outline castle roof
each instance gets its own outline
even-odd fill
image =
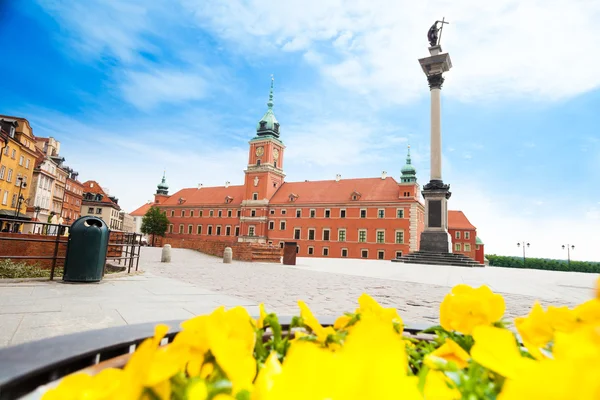
[[[227,186],[194,188],[187,188],[180,190],[172,195],[160,205],[163,206],[176,206],[178,205],[193,206],[214,205],[225,204],[232,206],[239,206],[243,199],[245,193],[245,189],[243,185]]]
[[[448,229],[458,229],[475,230],[476,228],[470,222],[462,211],[448,210]]]

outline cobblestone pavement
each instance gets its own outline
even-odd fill
[[[264,302],[268,310],[284,314],[298,314],[297,300],[303,299],[316,315],[339,315],[346,311],[353,311],[356,307],[356,300],[365,291],[384,306],[395,307],[406,322],[433,323],[438,321],[440,303],[452,285],[440,285],[337,273],[324,272],[328,262],[339,272],[339,263],[349,262],[355,271],[363,262],[365,274],[369,274],[369,269],[375,269],[377,264],[383,265],[381,261],[355,260],[299,259],[299,264],[305,264],[296,268],[279,265],[235,261],[231,264],[223,264],[221,258],[205,255],[191,250],[173,249],[171,264],[159,263],[161,248],[147,248],[143,251],[141,266],[147,273],[179,280],[212,291],[244,298],[256,303]],[[595,275],[586,275],[575,279],[582,286],[562,287],[558,281],[546,291],[532,285],[532,292],[542,292],[536,296],[513,293],[503,293],[507,306],[507,316],[513,317],[527,314],[532,304],[538,298],[543,305],[572,305],[590,296]],[[495,269],[507,271],[508,276],[498,279],[496,270],[493,280],[503,279],[509,282],[514,278],[510,274],[517,274],[519,279],[525,279],[521,270],[512,272],[507,269]],[[456,274],[475,274],[475,270],[458,267],[441,267],[456,269]],[[409,267],[405,265],[387,262],[385,269],[391,264],[396,268]],[[320,264],[320,271],[311,270],[311,264]],[[547,271],[532,271],[533,276],[540,273],[553,274]],[[425,267],[422,273],[430,273]],[[526,285],[522,290],[529,292]]]

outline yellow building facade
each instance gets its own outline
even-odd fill
[[[26,215],[26,208],[31,201],[30,196],[33,172],[35,167],[37,154],[32,129],[27,119],[0,115],[0,150],[1,154],[0,163],[0,231],[21,231],[23,222],[29,219]]]

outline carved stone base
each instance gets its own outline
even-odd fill
[[[451,237],[448,232],[442,231],[425,231],[421,233],[420,246],[420,251],[440,253],[452,253],[452,242]]]

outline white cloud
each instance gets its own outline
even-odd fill
[[[124,99],[139,108],[145,110],[149,110],[163,103],[168,103],[172,104],[201,99],[206,95],[207,89],[207,82],[200,76],[198,71],[187,72],[175,70],[165,70],[155,69],[148,72],[126,72],[125,79],[121,87]]]
[[[406,0],[382,0],[375,2],[364,0],[341,1],[337,0],[291,0],[276,3],[266,0],[232,1],[182,0],[183,5],[194,11],[199,23],[251,57],[280,48],[305,52],[305,58],[314,64],[324,76],[353,91],[378,95],[394,102],[409,101],[426,93],[426,83],[416,59],[427,56],[426,31],[433,21],[444,15],[451,22],[445,29],[442,40],[443,48],[451,53],[454,66],[445,84],[447,94],[466,100],[492,99],[519,96],[535,97],[540,100],[556,100],[586,92],[600,85],[600,77],[593,69],[584,67],[599,63],[600,55],[582,44],[589,38],[600,37],[600,1],[557,0],[550,2],[543,0],[482,2],[478,0],[435,1],[419,4]]]

